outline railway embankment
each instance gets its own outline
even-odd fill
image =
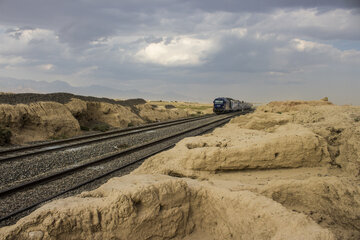
[[[174,107],[169,103],[166,105],[157,105],[153,103],[149,103],[142,99],[118,100],[111,99],[80,96],[66,93],[42,94],[0,94],[0,144],[23,144],[29,142],[66,138],[82,134],[92,130],[97,131],[105,131],[111,128],[124,128],[132,126],[136,126],[147,123],[187,117],[192,113],[187,109],[182,109]]]
[[[289,101],[287,102],[273,102],[260,107],[253,113],[237,117],[223,127],[205,135],[187,138],[181,141],[173,148],[149,158],[137,169],[129,175],[119,178],[114,178],[99,188],[70,198],[57,200],[43,206],[14,225],[0,229],[0,237],[6,239],[197,239],[360,239],[360,106],[338,106],[326,101]]]

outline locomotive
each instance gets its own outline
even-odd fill
[[[214,104],[213,109],[214,113],[218,114],[223,113],[238,111],[240,111],[251,110],[252,106],[252,104],[244,102],[244,101],[235,100],[231,98],[223,97],[218,97],[220,98],[216,98],[213,102]]]

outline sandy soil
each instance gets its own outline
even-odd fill
[[[287,102],[274,102],[258,108],[254,113],[233,119],[229,124],[207,135],[183,139],[172,149],[147,159],[138,169],[128,176],[113,179],[101,187],[91,192],[85,192],[78,196],[55,201],[44,206],[12,226],[0,229],[0,238],[7,239],[193,239],[360,239],[360,106],[337,106],[325,101],[291,101]]]

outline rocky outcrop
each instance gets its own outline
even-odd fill
[[[279,127],[270,132],[244,129],[234,127],[233,124],[228,124],[226,127],[215,130],[212,134],[198,137],[187,138],[178,143],[176,148],[170,150],[159,154],[147,160],[137,171],[151,171],[164,174],[175,173],[181,175],[191,176],[195,173],[190,170],[201,171],[215,171],[255,169],[266,169],[289,168],[307,167],[322,166],[330,162],[330,159],[325,139],[315,134],[309,130],[299,125],[292,124]]]
[[[99,188],[91,192],[86,192],[76,197],[55,201],[42,207],[30,215],[22,219],[14,226],[2,228],[0,232],[1,239],[132,239],[256,239],[315,239],[331,240],[335,238],[330,231],[322,228],[304,215],[290,211],[268,198],[257,195],[249,191],[232,192],[195,181],[176,179],[164,176],[137,175],[113,179]]]
[[[292,116],[287,114],[271,113],[257,111],[256,114],[249,114],[241,116],[241,117],[234,118],[229,122],[232,123],[237,124],[239,128],[251,129],[256,130],[262,130],[270,128],[276,126],[283,125],[287,123],[292,122],[293,118]]]

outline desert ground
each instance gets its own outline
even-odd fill
[[[286,101],[284,102],[271,102],[260,107],[253,113],[233,118],[230,123],[205,135],[183,139],[173,148],[147,159],[138,169],[126,176],[112,179],[97,189],[76,196],[50,202],[23,219],[19,220],[17,224],[0,229],[0,239],[199,239],[327,239],[360,239],[360,106],[339,106],[326,101]]]

